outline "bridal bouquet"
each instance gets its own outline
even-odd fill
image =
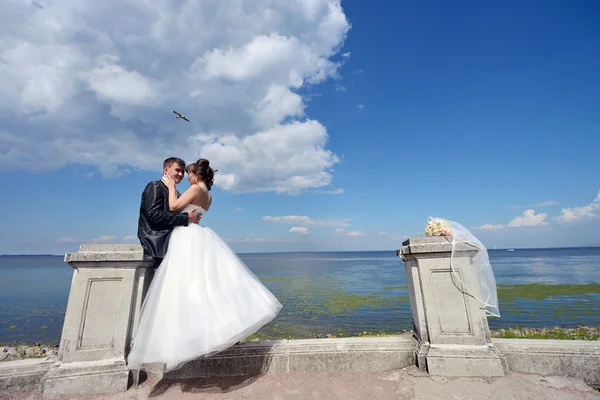
[[[446,220],[440,219],[430,219],[426,228],[425,227],[425,232],[426,236],[430,237],[435,236],[452,236],[452,229],[450,225]]]

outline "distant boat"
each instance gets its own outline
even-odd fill
[[[512,252],[515,250],[513,249],[507,249],[507,251]]]

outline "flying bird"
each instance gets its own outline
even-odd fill
[[[178,112],[173,110],[173,113],[176,114],[176,118],[180,118],[186,120],[184,121],[190,122],[186,117],[186,116],[181,114]]]

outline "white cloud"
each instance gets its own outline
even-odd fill
[[[578,207],[562,208],[560,216],[555,219],[561,223],[573,222],[577,222],[585,219],[589,219],[597,217],[596,211],[600,209],[600,190],[597,195],[591,203],[585,206]]]
[[[136,236],[138,235],[128,235],[123,238],[123,241],[136,241],[140,239]]]
[[[547,213],[535,214],[535,209],[529,209],[524,211],[523,216],[519,216],[515,218],[509,222],[508,227],[524,227],[544,225],[548,223],[545,220],[548,215]]]
[[[360,104],[356,106],[359,110],[365,109],[363,108],[366,107],[362,104]]]
[[[287,87],[279,85],[273,85],[268,88],[266,93],[263,98],[258,101],[256,107],[260,111],[256,123],[257,127],[271,127],[286,117],[299,117],[304,116],[304,104],[301,96],[290,91]]]
[[[280,243],[293,242],[297,239],[293,238],[292,239],[272,238],[268,238],[258,237],[256,238],[246,237],[242,239],[239,239],[227,238],[227,241],[231,243]]]
[[[505,225],[499,224],[485,224],[481,226],[480,225],[479,229],[484,230],[496,230],[505,228]]]
[[[137,169],[160,171],[162,159],[175,154],[189,162],[205,156],[219,169],[214,183],[223,189],[240,192],[259,191],[294,193],[330,185],[333,167],[340,159],[327,148],[328,133],[322,124],[307,117],[304,110],[310,95],[299,94],[301,89],[339,76],[339,68],[350,56],[343,52],[340,62],[332,59],[339,54],[350,26],[338,0],[277,1],[263,0],[183,0],[175,4],[142,0],[87,2],[72,0],[33,3],[8,0],[3,3],[0,30],[3,40],[0,46],[0,169],[29,168],[33,171],[50,171],[71,164],[93,165],[105,176],[113,176]],[[173,109],[186,114],[192,123],[176,120],[171,113]]]
[[[331,183],[331,174],[328,170],[340,159],[330,151],[325,149],[326,133],[325,128],[317,121],[308,120],[303,122],[296,121],[283,125],[277,125],[266,131],[262,131],[241,139],[232,135],[207,140],[204,136],[193,138],[192,146],[199,149],[197,153],[211,159],[211,165],[218,169],[215,179],[223,189],[241,192],[258,192],[275,191],[279,193],[299,194],[303,189],[322,187]]]
[[[109,235],[105,236],[102,236],[98,238],[92,240],[92,242],[97,243],[103,243],[114,242],[118,237],[115,235]]]
[[[364,236],[367,234],[359,230],[346,231],[346,230],[342,228],[339,228],[335,230],[335,233],[342,234],[345,236],[352,237],[360,236]]]
[[[523,208],[531,208],[548,207],[553,206],[559,204],[557,201],[545,201],[543,202],[538,203],[528,206],[517,206],[519,205],[514,206],[510,206],[510,208],[518,209]]]
[[[80,243],[82,242],[80,239],[69,236],[67,237],[63,237],[58,239],[58,242],[63,243]]]
[[[282,223],[286,223],[296,225],[328,227],[343,226],[348,226],[351,219],[315,219],[305,216],[290,215],[288,216],[265,216],[261,219],[267,222]]]
[[[310,232],[308,228],[304,227],[291,227],[288,232],[292,233],[309,234]]]
[[[236,213],[237,212],[239,212],[243,211],[243,209],[239,207],[235,208]]]
[[[324,194],[342,194],[344,193],[344,189],[342,188],[337,188],[339,189],[331,190],[322,190],[316,191],[313,193]]]
[[[383,236],[387,235],[388,233],[389,232],[381,231],[383,232],[379,232],[378,235]]]
[[[350,237],[363,236],[367,234],[359,230],[354,230],[352,231],[346,232],[345,235]]]
[[[600,210],[600,190],[594,199],[588,205],[577,207],[562,208],[560,215],[554,219],[560,223],[572,223],[597,217],[597,211]],[[516,217],[506,225],[498,224],[487,224],[474,228],[482,230],[497,230],[514,227],[526,227],[548,225],[547,219],[549,213],[544,213],[536,214],[532,207],[524,211],[523,216]],[[545,207],[555,205],[559,203],[555,201],[546,201],[537,204],[538,207]],[[511,208],[517,208],[521,206],[511,206]]]
[[[64,243],[108,243],[113,242],[119,238],[115,235],[107,235],[105,236],[101,236],[97,238],[89,239],[83,239],[72,237],[71,236],[59,238],[57,242]]]
[[[117,64],[119,60],[110,56],[107,60],[103,61],[101,66],[82,73],[80,74],[81,78],[87,85],[101,100],[118,105],[151,106],[159,103],[158,96],[158,90],[153,87],[155,84],[137,71],[133,70],[127,70],[124,66]]]
[[[397,241],[403,241],[409,238],[409,236],[407,235],[396,235],[392,237],[392,240]]]
[[[475,228],[477,229],[484,230],[497,230],[507,228],[530,227],[536,226],[547,225],[546,219],[548,215],[547,213],[536,214],[534,209],[528,209],[524,211],[523,216],[518,216],[511,220],[508,224],[504,225],[500,224],[486,224]]]

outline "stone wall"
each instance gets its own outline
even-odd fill
[[[510,371],[581,378],[590,385],[600,386],[600,347],[598,341],[565,341],[491,338],[486,318],[480,304],[461,286],[463,282],[472,290],[478,286],[472,259],[477,250],[468,244],[458,244],[458,252],[453,261],[455,272],[449,266],[451,247],[450,237],[408,239],[397,253],[405,261],[415,330],[415,337],[397,336],[362,338],[287,340],[242,343],[210,358],[193,361],[164,376],[171,379],[200,377],[303,372],[366,371],[385,371],[416,365],[426,374],[448,376],[503,376]],[[0,362],[0,394],[40,391],[46,399],[69,395],[123,392],[136,380],[135,371],[128,371],[126,360],[132,336],[135,330],[143,297],[152,276],[152,260],[145,258],[139,245],[82,245],[79,252],[66,254],[65,260],[73,269],[73,280],[58,355],[48,349],[36,359],[36,350],[21,349],[35,358]],[[162,376],[162,365],[147,366],[149,372]],[[458,283],[453,274],[458,274],[461,278]]]

